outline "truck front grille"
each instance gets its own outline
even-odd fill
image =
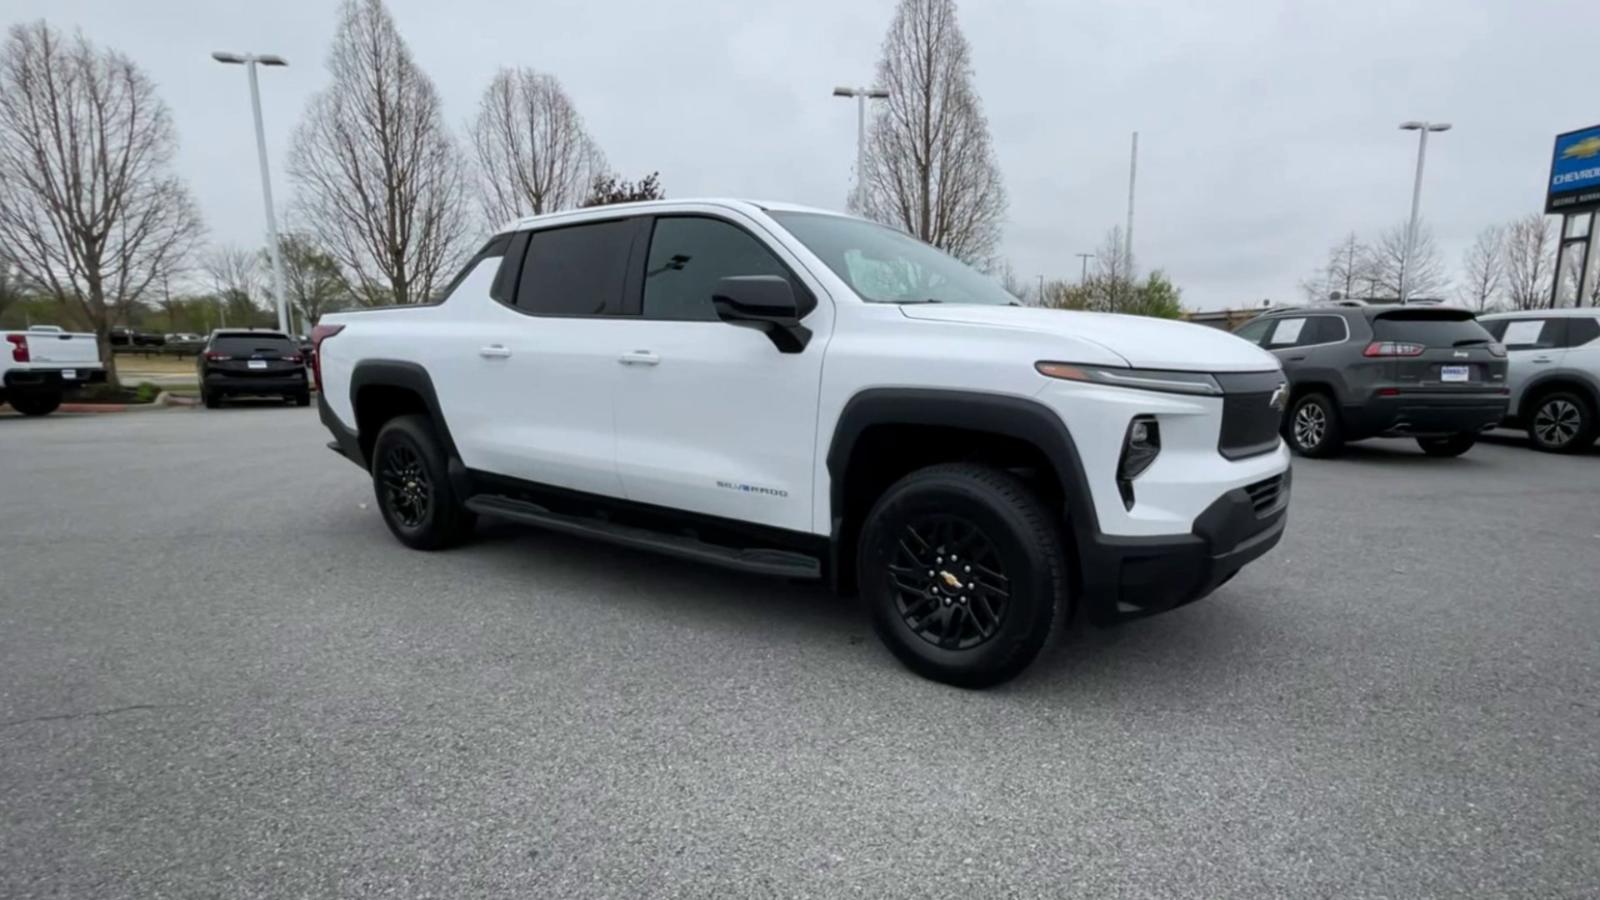
[[[1229,373],[1216,376],[1224,391],[1222,419],[1217,450],[1227,459],[1240,459],[1273,451],[1277,448],[1283,410],[1272,402],[1277,395],[1281,405],[1287,398],[1287,388],[1281,372]],[[1284,393],[1277,394],[1281,385]]]

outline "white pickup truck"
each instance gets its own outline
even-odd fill
[[[1287,386],[1277,359],[1248,342],[1203,326],[1145,318],[1025,308],[990,279],[903,233],[855,218],[782,204],[710,199],[621,205],[523,219],[489,240],[436,304],[326,315],[314,330],[322,416],[336,450],[370,472],[383,519],[401,543],[424,550],[463,541],[481,514],[754,573],[824,580],[861,597],[878,634],[901,661],[924,676],[969,687],[997,683],[1020,672],[1069,618],[1108,623],[1167,610],[1206,595],[1279,542],[1287,517],[1290,459],[1278,434]]]
[[[95,334],[66,332],[61,327],[40,325],[21,331],[0,331],[0,402],[7,402],[19,413],[34,416],[45,415],[56,410],[66,396],[83,385],[105,381],[106,373]]]

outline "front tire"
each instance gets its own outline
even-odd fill
[[[373,447],[371,466],[377,503],[386,524],[397,539],[407,546],[419,550],[443,549],[460,543],[470,536],[475,520],[475,515],[463,507],[449,479],[445,454],[427,418],[420,415],[407,415],[391,419],[381,428]]]
[[[60,407],[63,398],[59,392],[43,391],[27,391],[17,390],[10,393],[9,402],[16,411],[25,416],[42,416],[50,414]]]
[[[1597,425],[1596,413],[1584,397],[1569,391],[1554,391],[1539,397],[1528,420],[1528,430],[1531,444],[1535,449],[1552,453],[1571,453],[1583,449],[1595,440]]]
[[[1426,455],[1434,457],[1454,457],[1462,455],[1473,447],[1477,440],[1477,435],[1463,433],[1444,437],[1422,438],[1417,438],[1417,444]]]
[[[1067,558],[1058,518],[1026,484],[1007,472],[980,464],[933,465],[902,478],[881,496],[863,523],[858,555],[858,583],[876,633],[903,664],[926,678],[962,687],[979,688],[999,684],[1016,676],[1036,658],[1066,614],[1069,596]]]
[[[1301,455],[1311,458],[1324,458],[1336,455],[1343,447],[1342,428],[1337,409],[1329,395],[1319,392],[1312,392],[1304,395],[1293,405],[1285,423],[1285,435],[1291,448]]]

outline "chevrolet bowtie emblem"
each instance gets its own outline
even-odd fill
[[[940,576],[946,586],[954,590],[961,590],[963,586],[960,580],[952,574],[946,571],[941,571]]]

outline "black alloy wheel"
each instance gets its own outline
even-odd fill
[[[1010,581],[994,544],[978,525],[958,515],[935,514],[918,517],[905,525],[898,547],[888,568],[896,596],[896,608],[908,628],[923,640],[945,650],[970,650],[992,639],[1003,625],[1010,601]]]
[[[433,487],[420,457],[413,448],[402,442],[395,442],[386,449],[381,464],[380,476],[382,480],[385,510],[395,521],[406,528],[419,528],[425,523],[433,501]]]

